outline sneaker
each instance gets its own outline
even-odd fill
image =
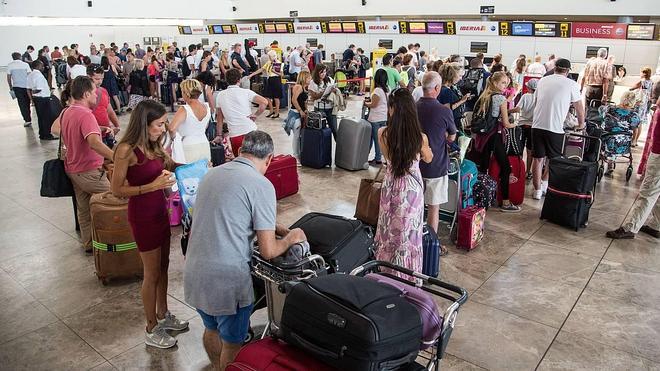
[[[618,228],[618,229],[611,231],[606,232],[606,236],[609,238],[616,239],[633,239],[635,236],[635,234],[631,232],[627,231],[621,227]]]
[[[165,315],[164,319],[158,320],[158,326],[166,330],[171,330],[180,331],[184,330],[188,328],[189,323],[190,322],[178,319],[174,315],[167,311]]]
[[[176,345],[177,340],[166,332],[165,329],[160,326],[160,324],[158,324],[153,328],[151,333],[145,331],[145,344],[151,346],[159,348],[164,349],[170,348]]]
[[[534,190],[533,197],[534,200],[541,200],[541,199],[543,195],[543,191],[541,190]]]
[[[541,184],[541,188],[542,194],[544,197],[547,192],[548,186],[548,181],[542,181]]]
[[[660,238],[660,231],[652,228],[650,226],[646,225],[645,225],[640,228],[640,232],[643,232],[648,234],[656,238]]]
[[[510,204],[501,206],[500,209],[501,212],[505,212],[514,213],[522,211],[520,210],[522,209],[518,206],[511,203]]]
[[[40,140],[48,141],[57,140],[60,138],[52,135],[49,136],[40,138]]]
[[[24,125],[24,127],[29,127],[33,124],[30,122],[25,122]]]

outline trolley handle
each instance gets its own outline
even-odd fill
[[[325,261],[321,256],[317,254],[313,254],[305,257],[297,262],[293,263],[283,263],[276,266],[283,270],[296,270],[305,266],[313,262],[318,262],[320,267],[325,266]]]
[[[374,260],[357,267],[349,274],[354,275],[362,275],[373,270],[378,267],[383,267],[421,279],[424,282],[431,285],[440,287],[459,295],[458,298],[451,297],[443,293],[428,287],[421,287],[426,291],[430,292],[434,294],[454,301],[459,306],[467,302],[468,294],[466,290],[457,286],[442,281],[433,277],[428,276],[418,272],[415,272],[407,268],[398,266],[386,261],[380,261]],[[401,282],[415,286],[415,284],[409,281],[401,279]]]

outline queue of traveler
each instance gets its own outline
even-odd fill
[[[174,183],[172,172],[179,165],[210,157],[206,127],[216,125],[215,142],[222,142],[225,128],[235,160],[210,170],[198,187],[194,228],[190,236],[184,271],[184,300],[197,309],[205,327],[203,344],[214,368],[221,370],[233,360],[246,337],[254,299],[249,264],[255,235],[261,255],[267,259],[283,254],[290,245],[307,239],[301,229],[291,230],[277,223],[275,191],[264,175],[274,156],[272,137],[257,128],[256,119],[269,109],[268,117],[278,119],[280,100],[284,98],[282,77],[287,75],[293,84],[289,115],[294,155],[300,154],[298,137],[308,115],[308,100],[314,109],[325,113],[333,133],[337,131],[337,101],[326,98],[327,92],[340,95],[318,54],[305,46],[294,47],[286,56],[274,41],[260,59],[251,45],[234,44],[230,55],[214,45],[211,51],[200,51],[195,44],[181,50],[173,43],[163,58],[163,52],[111,45],[103,55],[80,56],[75,45],[67,49],[68,80],[60,97],[64,108],[47,131],[59,134],[66,149],[64,164],[76,195],[82,247],[91,252],[90,198],[94,194],[111,190],[115,195],[129,198],[129,220],[144,267],[144,279],[141,290],[146,322],[145,343],[156,348],[170,348],[178,342],[167,330],[185,330],[189,324],[168,312],[167,289],[171,235],[166,208],[166,192]],[[487,71],[481,54],[470,61],[467,71],[462,57],[454,55],[444,60],[435,60],[412,44],[382,58],[382,67],[373,71],[373,91],[365,104],[369,109],[368,121],[372,124],[373,167],[386,165],[375,237],[376,257],[421,272],[424,206],[428,206],[427,224],[437,231],[439,206],[448,201],[448,147],[468,130],[463,119],[465,112],[497,119],[497,124],[487,132],[472,133],[477,162],[484,172],[491,160],[498,163],[503,212],[519,212],[521,207],[508,200],[511,167],[504,147],[506,129],[522,125],[534,190],[533,197],[540,200],[547,185],[545,159],[560,156],[565,120],[571,107],[576,113],[577,129],[585,126],[585,109],[578,83],[567,77],[572,63],[564,58],[553,58],[542,67],[527,64],[524,56],[519,57],[511,73],[498,56]],[[649,133],[644,183],[629,219],[623,227],[607,233],[610,238],[632,238],[638,230],[659,237],[660,211],[656,201],[660,192],[660,129]],[[42,89],[50,93],[47,77],[36,60],[30,70],[15,52],[9,80],[15,93],[20,105],[30,101],[29,90],[37,107]],[[370,64],[361,49],[350,44],[342,57],[342,67],[348,70]],[[122,104],[120,82],[128,82],[130,118],[126,131],[116,143]],[[171,106],[176,100],[181,103],[170,121],[164,103]],[[164,146],[166,136],[181,143],[181,151]],[[587,79],[590,97],[601,98]],[[647,90],[646,74],[635,89]],[[658,102],[657,90],[649,101]],[[652,122],[657,127],[658,109]],[[254,91],[258,83],[263,96]]]

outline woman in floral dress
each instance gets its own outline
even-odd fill
[[[381,190],[378,224],[375,239],[376,259],[390,262],[421,273],[423,263],[422,248],[424,196],[423,183],[419,167],[419,161],[431,162],[433,155],[429,146],[427,137],[422,133],[417,117],[416,107],[410,91],[406,89],[394,89],[388,100],[388,117],[387,126],[379,129],[378,139],[386,161],[386,172]]]

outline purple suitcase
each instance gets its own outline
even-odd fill
[[[405,299],[416,307],[419,312],[422,322],[423,327],[422,334],[423,335],[420,349],[426,349],[435,343],[438,339],[441,333],[443,319],[438,310],[437,304],[431,295],[419,288],[401,282],[381,274],[375,273],[369,273],[365,277],[387,285],[395,287],[401,291]]]

